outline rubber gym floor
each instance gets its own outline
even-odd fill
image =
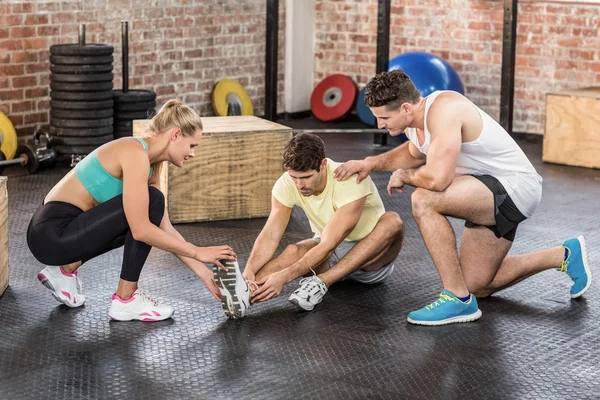
[[[10,286],[0,300],[0,398],[7,399],[347,399],[600,399],[600,289],[596,281],[582,299],[569,299],[570,278],[554,269],[537,275],[479,302],[483,315],[477,322],[436,327],[413,326],[405,321],[408,313],[435,300],[442,289],[439,278],[411,214],[410,190],[391,199],[385,192],[390,173],[372,173],[387,210],[396,210],[405,222],[406,237],[392,277],[382,284],[370,286],[349,282],[335,284],[313,312],[300,312],[286,299],[299,283],[292,282],[277,299],[250,308],[246,319],[227,321],[220,306],[193,274],[171,254],[153,249],[143,271],[139,285],[176,309],[173,319],[157,323],[108,321],[107,310],[119,276],[122,248],[88,262],[80,271],[87,300],[81,309],[70,309],[57,303],[35,277],[43,267],[29,252],[24,238],[30,217],[49,189],[68,171],[67,165],[30,176],[18,168],[7,168],[9,197]],[[593,274],[598,275],[600,171],[542,163],[542,141],[521,137],[518,141],[544,179],[544,197],[535,215],[520,226],[511,254],[519,254],[561,244],[565,240],[583,233],[587,240]],[[255,239],[267,219],[253,219],[176,225],[188,240],[200,246],[228,244],[235,249],[243,267]],[[322,134],[327,146],[327,156],[337,161],[361,158],[390,149],[373,146],[372,135]],[[302,211],[295,210],[278,252],[287,245],[312,236]],[[450,219],[460,241],[464,222]]]

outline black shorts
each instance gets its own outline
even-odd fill
[[[493,176],[487,175],[471,175],[479,180],[489,188],[494,195],[495,217],[496,225],[486,227],[493,231],[497,238],[504,238],[510,241],[514,240],[518,224],[527,219],[518,209],[499,180]],[[466,221],[465,227],[471,228],[479,225]]]

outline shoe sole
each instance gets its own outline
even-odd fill
[[[591,284],[592,279],[592,275],[591,270],[589,267],[589,261],[588,257],[587,244],[585,239],[583,236],[579,236],[578,239],[581,249],[582,253],[582,257],[584,268],[588,278],[586,286],[579,292],[571,295],[571,298],[577,298],[584,294],[589,288]]]
[[[123,314],[117,313],[109,313],[109,316],[112,320],[117,321],[125,322],[127,321],[138,320],[142,322],[156,322],[168,319],[172,317],[173,312],[168,315],[169,316],[164,316],[153,318],[146,316],[143,318],[141,318],[137,315],[128,314],[122,313]]]
[[[235,266],[231,264],[227,264],[228,272],[216,266],[214,268],[213,272],[214,278],[221,291],[221,301],[223,310],[226,316],[231,319],[235,319],[242,318],[243,316],[242,306],[236,292],[236,270]]]
[[[300,309],[304,311],[311,311],[313,310],[315,306],[314,305],[310,308],[306,308],[300,305],[299,300],[295,298],[291,298],[293,299],[289,299],[290,302],[295,305]]]
[[[81,306],[84,304],[85,300],[79,304],[74,304],[67,298],[61,295],[57,294],[53,286],[47,276],[40,272],[37,276],[38,280],[48,289],[50,290],[52,295],[58,302],[67,306],[71,308],[76,308]]]
[[[439,321],[422,321],[414,320],[409,317],[407,319],[408,322],[414,324],[419,325],[436,326],[450,324],[455,323],[472,322],[478,319],[482,316],[482,313],[479,309],[476,313],[465,316],[454,317]]]

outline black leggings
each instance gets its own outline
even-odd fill
[[[63,265],[80,261],[84,262],[124,245],[124,254],[120,278],[128,281],[137,282],[144,264],[151,249],[150,245],[134,239],[125,216],[121,194],[85,212],[70,203],[53,201],[40,205],[33,215],[27,230],[27,242],[30,250],[37,260],[46,265]],[[164,215],[165,205],[164,196],[160,190],[149,186],[149,218],[152,224],[159,226]]]

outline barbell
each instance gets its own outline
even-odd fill
[[[17,148],[14,159],[7,160],[5,154],[0,150],[0,174],[6,166],[21,164],[31,175],[42,168],[54,168],[57,163],[57,153],[51,144],[51,139],[48,134],[44,134],[46,141],[43,145],[36,147],[26,144],[20,144]],[[34,136],[34,143],[37,145],[41,144],[40,137],[42,134],[38,131]]]

